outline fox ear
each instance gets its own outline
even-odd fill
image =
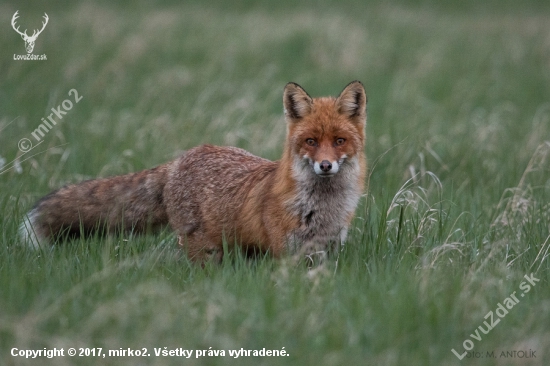
[[[339,112],[349,117],[360,117],[364,119],[366,115],[366,111],[367,97],[363,85],[360,81],[353,81],[345,87],[337,99],[337,105]]]
[[[290,82],[285,86],[283,98],[284,107],[285,115],[288,119],[295,120],[302,118],[311,112],[313,100],[302,87],[295,83]]]

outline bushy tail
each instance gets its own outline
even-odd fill
[[[159,227],[168,223],[163,194],[169,163],[152,169],[126,175],[86,181],[73,185],[69,185],[51,193],[39,200],[32,209],[28,212],[19,229],[22,240],[35,247],[58,239],[66,236],[72,238],[91,234],[98,230],[109,233],[121,230],[126,231],[141,232]]]

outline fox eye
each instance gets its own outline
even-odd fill
[[[307,138],[309,139],[306,139],[306,144],[308,144],[310,146],[316,146],[317,144],[315,140],[311,138]]]
[[[340,138],[336,139],[336,145],[339,146],[343,145],[344,144],[346,140],[343,138]]]

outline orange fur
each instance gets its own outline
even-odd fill
[[[229,246],[237,245],[246,250],[268,252],[277,258],[287,252],[308,254],[335,250],[343,241],[364,187],[366,160],[364,152],[367,99],[362,84],[356,81],[349,84],[336,99],[331,97],[312,99],[298,84],[290,83],[285,87],[283,99],[287,126],[287,137],[282,158],[274,162],[253,155],[239,148],[205,145],[190,149],[174,161],[146,171],[115,177],[88,181],[64,187],[41,199],[29,213],[21,226],[21,232],[27,241],[36,245],[66,234],[73,236],[90,233],[100,228],[110,233],[117,230],[141,232],[168,224],[177,232],[180,246],[185,247],[190,258],[200,263],[210,259],[222,260],[224,239]]]

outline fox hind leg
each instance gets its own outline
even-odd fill
[[[186,250],[191,261],[204,265],[206,262],[221,263],[223,258],[223,246],[218,243],[211,240],[203,234],[199,232],[194,232],[189,235],[178,235],[178,241],[181,248]]]

